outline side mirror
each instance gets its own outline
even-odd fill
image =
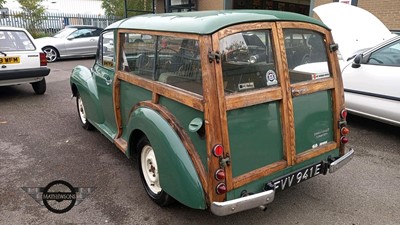
[[[354,68],[359,68],[361,65],[362,54],[360,54],[356,56],[353,61],[352,66]]]

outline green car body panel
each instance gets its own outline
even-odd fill
[[[206,207],[204,193],[203,189],[196,171],[186,149],[177,135],[168,122],[159,114],[153,110],[145,107],[141,107],[132,112],[131,116],[127,125],[127,133],[132,133],[136,130],[139,130],[144,133],[151,143],[156,155],[160,176],[160,184],[166,192],[180,202],[190,207],[198,209],[205,209]],[[129,149],[134,149],[131,145]]]
[[[160,181],[163,189],[177,200],[182,203],[196,209],[204,209],[206,206],[205,202],[204,191],[192,162],[184,146],[176,133],[160,114],[149,108],[140,108],[132,111],[132,107],[138,103],[151,100],[151,92],[140,87],[125,82],[121,82],[121,107],[122,121],[126,121],[123,125],[123,133],[122,137],[126,140],[130,140],[131,134],[137,131],[144,133],[152,145],[156,155],[160,174]],[[160,100],[161,106],[163,101],[167,101],[171,111],[182,125],[188,118],[181,118],[189,116],[182,112],[192,111],[193,109],[178,103],[166,100]],[[126,154],[131,156],[136,146],[129,145]],[[181,114],[174,114],[175,110],[181,112]],[[135,95],[130,94],[135,92]]]
[[[89,69],[83,66],[76,66],[73,71],[70,79],[71,87],[75,87],[77,89],[72,91],[75,96],[77,90],[85,103],[85,110],[88,116],[89,120],[93,123],[99,123],[104,120],[104,116],[99,113],[97,109],[101,108],[96,84],[91,72]]]

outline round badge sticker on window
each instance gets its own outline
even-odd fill
[[[278,84],[278,82],[276,74],[273,70],[268,70],[266,74],[267,87],[268,86],[270,86]]]

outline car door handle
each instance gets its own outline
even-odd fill
[[[294,97],[296,97],[301,95],[307,92],[309,90],[306,88],[299,88],[301,89],[292,88],[291,90],[293,98]]]

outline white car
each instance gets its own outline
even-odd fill
[[[340,3],[329,3],[315,8],[314,10],[323,22],[332,29],[332,34],[335,42],[339,44],[339,49],[341,57],[340,61],[345,91],[345,96],[346,106],[349,112],[386,123],[398,126],[400,126],[400,37],[391,33],[383,23],[370,13],[358,7]]]
[[[44,94],[46,90],[46,82],[45,77],[50,73],[50,69],[47,67],[47,63],[45,55],[42,51],[35,46],[32,36],[24,28],[0,27],[0,86],[7,86],[21,84],[31,84],[36,94]]]

